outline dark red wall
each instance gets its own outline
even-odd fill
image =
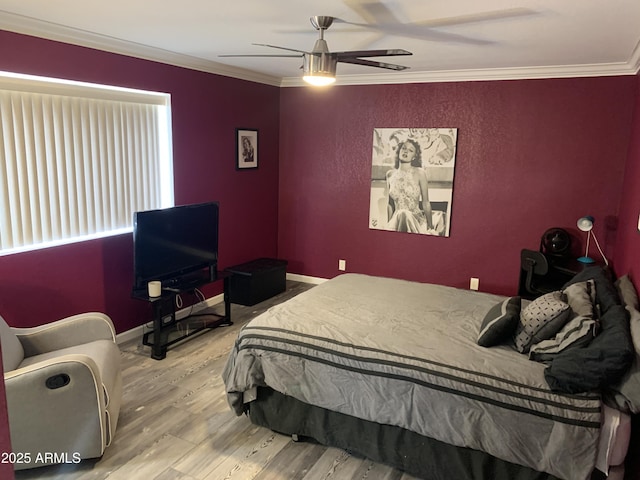
[[[468,288],[470,276],[480,278],[480,290],[513,295],[517,288],[520,249],[538,249],[542,232],[551,227],[564,227],[575,237],[577,253],[584,238],[576,227],[576,219],[588,213],[596,218],[595,232],[610,258],[614,257],[616,223],[630,135],[637,78],[621,77],[339,87],[324,90],[284,88],[281,97],[279,256],[288,259],[290,272],[329,278],[338,274],[338,259],[346,259],[348,271],[418,280]],[[450,238],[369,230],[368,223],[373,128],[378,127],[458,127],[458,138]]]
[[[640,289],[640,232],[638,232],[638,222],[640,214],[640,96],[638,92],[640,88],[640,75],[636,75],[636,100],[630,101],[635,107],[635,112],[631,140],[625,174],[620,209],[619,233],[618,237],[616,263],[618,274],[629,274],[634,282],[636,288]]]
[[[220,201],[220,264],[222,268],[260,256],[275,256],[277,251],[279,88],[215,75],[7,32],[0,31],[0,70],[70,79],[165,92],[172,95],[173,146],[176,205],[214,200]],[[83,311],[98,310],[111,315],[119,333],[148,321],[148,305],[130,298],[132,279],[132,236],[128,234],[119,236],[26,253],[0,257],[0,313],[12,326],[33,326]],[[259,169],[250,171],[235,171],[235,127],[259,129]],[[222,290],[216,285],[205,287],[208,297]]]

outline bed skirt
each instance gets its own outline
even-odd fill
[[[265,387],[259,387],[256,400],[246,405],[251,422],[283,434],[310,438],[321,444],[339,448],[380,463],[386,464],[424,480],[535,480],[559,480],[554,476],[501,460],[479,451],[467,448],[453,446],[398,427],[379,424],[310,405]],[[604,478],[597,470],[591,478],[595,479]]]

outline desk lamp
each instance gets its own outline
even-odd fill
[[[588,256],[589,252],[589,248],[590,238],[593,236],[594,241],[606,265],[608,265],[608,262],[603,252],[595,235],[592,230],[594,222],[594,217],[590,216],[585,216],[578,219],[577,223],[577,227],[582,231],[587,233],[585,255],[578,258],[577,260],[582,263],[589,264],[594,263],[594,259]]]

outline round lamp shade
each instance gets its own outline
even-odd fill
[[[577,223],[577,227],[582,231],[586,232],[590,231],[593,227],[594,219],[592,216],[585,216],[578,219]]]

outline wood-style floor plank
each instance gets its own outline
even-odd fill
[[[360,458],[338,449],[325,447],[311,442],[293,442],[291,438],[251,424],[247,417],[236,417],[228,405],[221,376],[228,355],[240,330],[248,321],[272,306],[311,288],[311,284],[287,281],[287,291],[253,307],[232,304],[233,325],[204,332],[170,348],[165,359],[158,361],[150,358],[150,350],[138,340],[121,345],[124,392],[115,439],[101,459],[84,461],[77,465],[60,465],[16,472],[16,480],[44,479],[56,480],[330,480],[340,479],[393,480],[413,480],[413,478],[389,467]]]
[[[276,433],[260,427],[254,439],[250,439],[243,445],[216,465],[208,473],[204,480],[232,480],[253,478],[264,469],[283,448],[290,442],[290,438]]]
[[[255,480],[302,480],[311,468],[324,452],[326,448],[314,443],[298,442],[289,441],[285,446],[273,459],[269,464],[254,477]]]

